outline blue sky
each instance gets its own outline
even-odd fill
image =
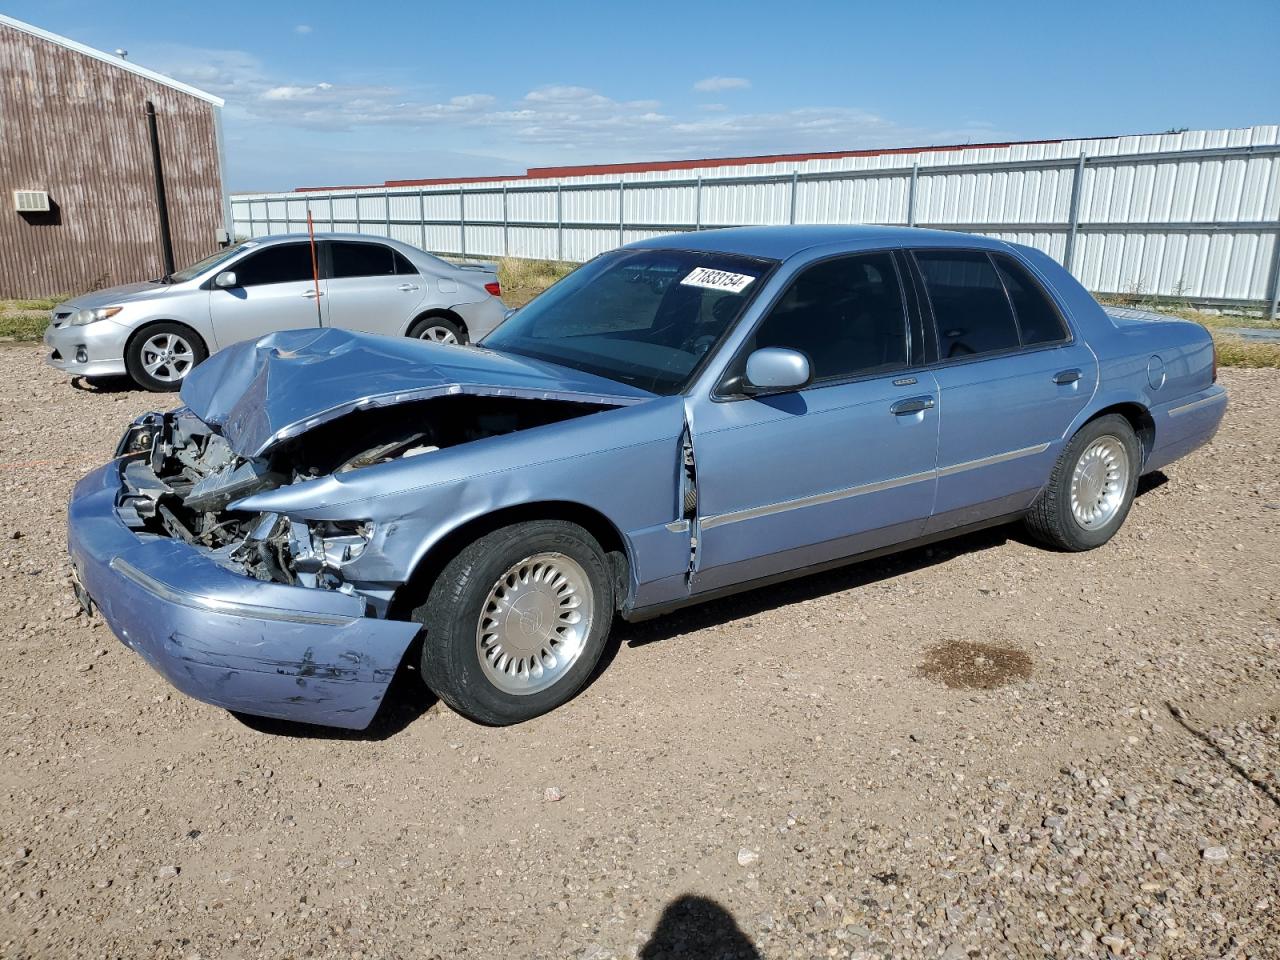
[[[519,173],[529,166],[1118,134],[1280,122],[1280,74],[1275,67],[1280,1],[1218,3],[877,2],[589,3],[290,2],[223,0],[218,3],[5,0],[4,13],[102,49],[127,48],[131,60],[225,97],[229,189],[246,190],[422,177]]]

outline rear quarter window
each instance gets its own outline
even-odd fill
[[[994,255],[995,264],[1014,308],[1023,346],[1032,346],[1062,342],[1068,340],[1070,335],[1061,315],[1043,287],[1020,265],[1009,257]]]

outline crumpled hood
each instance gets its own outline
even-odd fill
[[[186,377],[180,397],[197,417],[218,429],[236,454],[255,458],[277,443],[352,411],[462,393],[630,405],[655,395],[608,379],[550,364],[487,350],[357,333],[332,327],[285,331],[233,345],[213,355]]]

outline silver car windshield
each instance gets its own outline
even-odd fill
[[[172,274],[170,278],[173,282],[184,282],[192,279],[204,272],[236,255],[243,249],[243,245],[235,245],[220,250],[206,257],[187,267]]]
[[[547,290],[483,340],[483,346],[588,372],[664,395],[679,393],[696,373],[705,357],[727,332],[757,292],[775,262],[720,253],[674,250],[619,250],[599,256]]]

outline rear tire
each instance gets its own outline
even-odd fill
[[[562,520],[522,522],[494,531],[471,544],[450,561],[432,585],[427,601],[411,615],[426,627],[422,657],[422,675],[429,688],[456,712],[478,723],[498,726],[521,722],[550,711],[571,699],[589,679],[605,647],[615,611],[614,580],[608,560],[597,542],[585,529]]]
[[[1030,533],[1043,542],[1063,550],[1078,552],[1093,549],[1107,543],[1124,523],[1132,504],[1141,468],[1141,446],[1129,420],[1117,414],[1109,414],[1091,421],[1082,427],[1066,446],[1055,465],[1048,484],[1027,513],[1024,522]]]
[[[140,386],[152,392],[169,392],[179,390],[189,371],[209,356],[203,339],[190,328],[177,322],[160,322],[143,327],[131,337],[125,349],[125,362],[128,375]]]
[[[464,345],[468,343],[467,335],[460,323],[447,317],[437,316],[428,316],[416,320],[411,326],[407,335],[411,338],[425,340],[429,342],[460,344]]]

